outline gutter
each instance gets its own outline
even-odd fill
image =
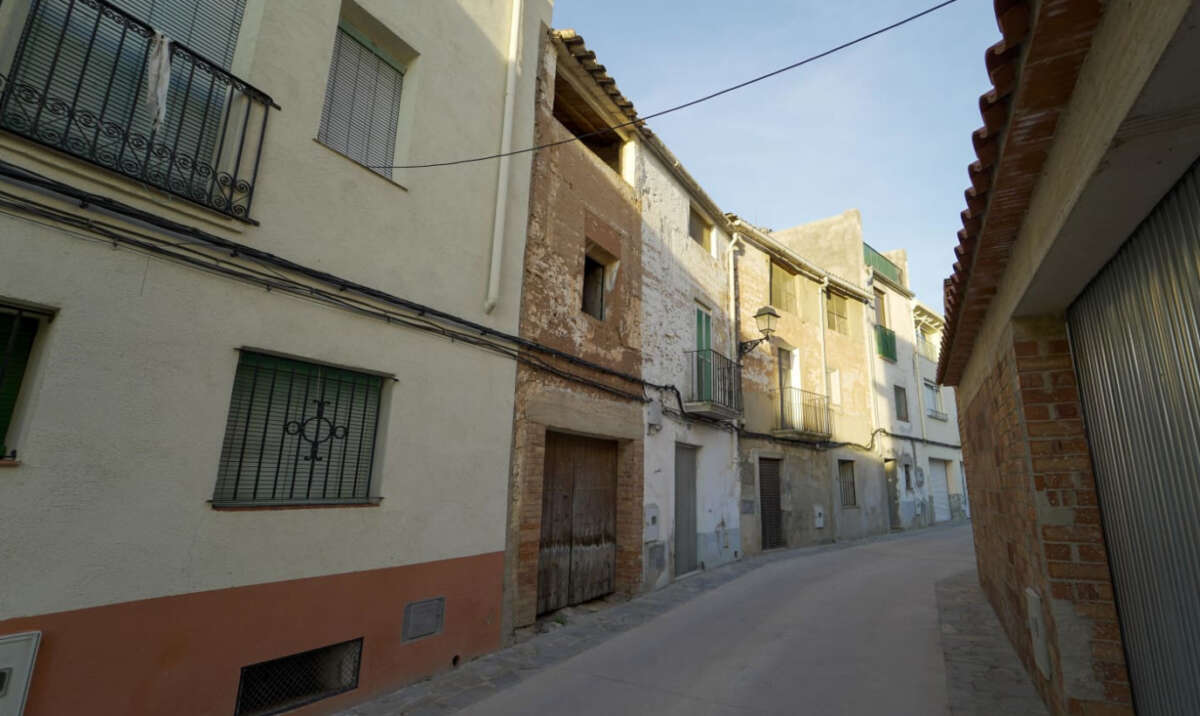
[[[509,189],[510,169],[517,71],[523,0],[511,0],[512,4],[507,70],[501,136],[497,174],[498,178],[494,216],[491,258],[484,312],[490,314],[498,305],[501,278]]]

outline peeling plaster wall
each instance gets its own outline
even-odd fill
[[[689,208],[700,206],[653,152],[640,142],[624,155],[633,162],[631,171],[642,213],[643,312],[642,317],[643,376],[650,381],[685,388],[688,379],[686,353],[696,349],[696,307],[702,306],[712,313],[712,349],[736,361],[737,348],[731,337],[728,282],[730,237],[719,227],[721,217],[706,216],[714,224],[708,251],[688,235]],[[649,429],[645,441],[645,523],[655,514],[658,530],[647,530],[644,552],[646,589],[659,587],[673,579],[675,482],[674,459],[676,442],[698,447],[697,504],[698,559],[706,569],[735,559],[741,555],[739,516],[740,487],[734,471],[736,451],[733,432],[701,423],[684,421],[668,413],[660,415],[660,406],[646,406],[646,419]],[[678,407],[668,394],[661,408],[676,412]]]

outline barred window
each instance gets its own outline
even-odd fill
[[[374,49],[368,41],[351,28],[343,25],[337,31],[318,136],[319,141],[334,150],[388,178],[392,178],[403,75],[402,66]]]
[[[838,476],[842,506],[851,507],[857,505],[854,471],[854,462],[849,460],[838,460]]]
[[[376,433],[383,378],[375,375],[251,352],[243,350],[237,368],[213,501],[217,505],[362,503],[369,500]]]
[[[846,297],[837,294],[829,293],[827,297],[827,324],[829,329],[844,335],[848,334],[847,301]]]

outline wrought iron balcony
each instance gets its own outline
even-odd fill
[[[899,266],[894,263],[865,243],[863,244],[864,258],[864,262],[877,272],[897,285],[903,285],[902,276],[902,271]]]
[[[884,326],[877,324],[875,326],[876,345],[878,355],[888,360],[895,362],[897,359],[895,332]]]
[[[688,370],[687,389],[685,397],[685,409],[689,412],[720,419],[731,419],[740,415],[742,408],[740,376],[740,368],[737,363],[716,351],[710,349],[686,352]]]
[[[795,434],[816,437],[829,437],[831,433],[831,418],[828,400],[826,396],[795,388],[783,388],[781,392],[779,411],[779,422],[776,428],[776,433]]]
[[[250,221],[250,212],[269,112],[278,106],[265,94],[184,45],[172,42],[165,119],[156,129],[145,99],[154,28],[104,0],[32,0],[11,67],[0,91],[0,128],[241,220]]]

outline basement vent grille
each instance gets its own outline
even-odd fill
[[[440,597],[406,604],[404,615],[402,639],[406,641],[437,634],[442,630],[444,620],[445,604],[445,597]]]
[[[244,667],[241,673],[235,716],[269,716],[355,689],[358,684],[363,639],[354,640],[315,649]]]

